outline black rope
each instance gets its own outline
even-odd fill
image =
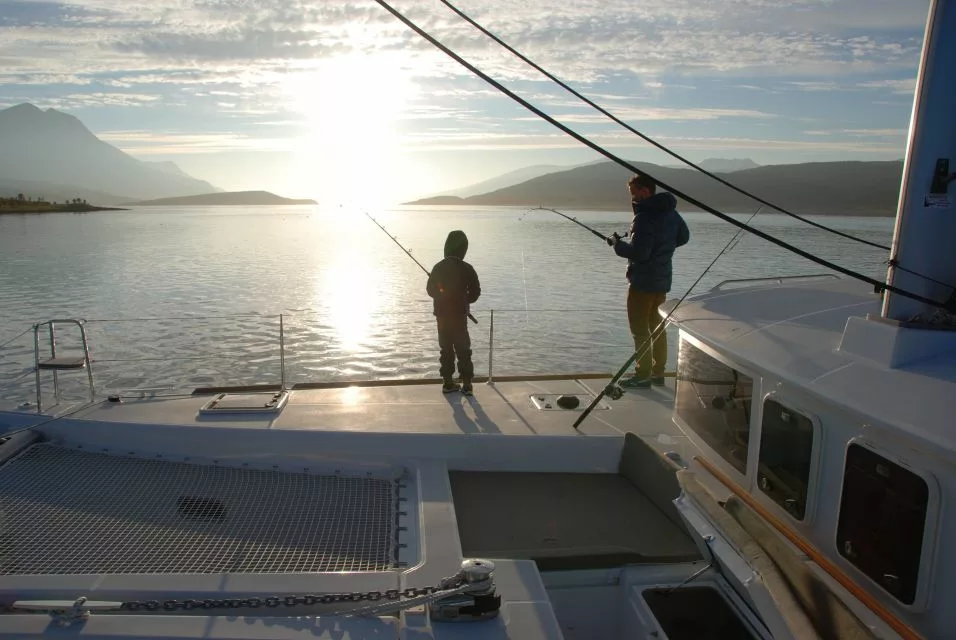
[[[605,109],[571,87],[512,47],[446,0],[439,0],[445,5],[463,19],[517,57],[579,99],[613,121],[652,145],[700,172],[737,192],[779,212],[813,226],[845,238],[890,252],[890,247],[849,234],[814,221],[789,211],[735,185],[700,166],[627,124]]]
[[[631,164],[563,124],[519,96],[471,64],[383,0],[373,0],[378,4],[441,51],[505,95],[557,128],[617,164],[637,174],[642,174],[666,190],[724,221],[789,251],[827,268],[871,285],[878,292],[888,291],[917,301],[930,306],[950,310],[950,305],[899,288],[823,259],[738,220],[655,178],[646,172],[638,169]]]
[[[467,22],[524,62],[600,113],[650,144],[678,160],[735,191],[779,212],[812,226],[844,238],[887,251],[891,251],[891,247],[867,240],[825,225],[799,215],[772,203],[738,186],[698,165],[692,161],[634,128],[564,82],[520,52],[447,0],[438,0]],[[928,281],[948,288],[956,292],[956,286],[938,280],[913,270],[902,267],[894,261],[890,262],[895,268]],[[949,177],[950,182],[956,179],[956,173]]]
[[[894,259],[886,260],[886,264],[897,270],[902,271],[934,283],[948,288],[956,292],[956,286],[933,278],[903,267]]]

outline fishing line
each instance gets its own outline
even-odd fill
[[[424,271],[426,275],[431,276],[430,272],[412,255],[411,251],[407,249],[398,241],[396,237],[390,234],[375,218],[370,215],[367,211],[363,210],[363,213],[374,223],[407,255]],[[469,312],[467,315],[470,320],[476,324],[478,323],[477,319]]]

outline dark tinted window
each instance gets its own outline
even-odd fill
[[[917,475],[860,445],[851,445],[848,449],[837,535],[838,550],[848,560],[903,603],[911,604],[915,598],[928,500],[928,488],[926,482]]]
[[[746,473],[753,379],[711,357],[685,340],[681,340],[678,359],[676,409],[678,417],[713,449],[741,473]]]
[[[758,484],[765,493],[789,512],[794,517],[801,520],[805,517],[813,442],[813,425],[810,419],[785,407],[775,400],[769,399],[764,402],[758,463]]]

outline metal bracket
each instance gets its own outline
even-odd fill
[[[106,601],[90,601],[85,597],[80,597],[72,602],[65,600],[41,600],[17,601],[13,603],[13,609],[44,612],[48,612],[54,623],[64,627],[83,622],[89,619],[93,611],[116,611],[121,609],[122,603]]]
[[[463,561],[460,573],[467,587],[462,593],[449,596],[438,600],[429,606],[429,614],[432,621],[451,622],[465,622],[492,619],[500,613],[501,597],[496,594],[493,576],[495,565],[491,561],[479,559]]]

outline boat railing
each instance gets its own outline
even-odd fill
[[[764,277],[737,279],[730,279],[722,281],[712,287],[710,291],[720,291],[730,289],[738,289],[769,284],[783,284],[787,282],[810,281],[825,279],[839,279],[838,275],[831,273],[821,273],[817,274],[812,274],[789,276]]]
[[[23,333],[21,339],[0,343],[0,409],[18,408],[36,411],[47,407],[25,401],[49,389],[49,376],[30,385],[29,374],[38,374],[37,362],[48,353],[66,362],[83,361],[83,395],[95,385],[97,398],[113,395],[137,397],[179,395],[204,387],[269,385],[285,388],[317,382],[356,382],[379,379],[426,379],[438,376],[438,350],[434,316],[428,311],[399,311],[349,315],[331,310],[265,314],[252,313],[104,318],[73,320],[82,332],[55,333],[56,353],[42,341],[47,323],[40,323]],[[598,373],[614,371],[633,349],[624,309],[524,308],[472,310],[480,324],[469,324],[477,377],[493,382],[496,375]],[[77,378],[65,369],[54,371],[55,397],[79,401]],[[37,341],[29,345],[29,332]]]

